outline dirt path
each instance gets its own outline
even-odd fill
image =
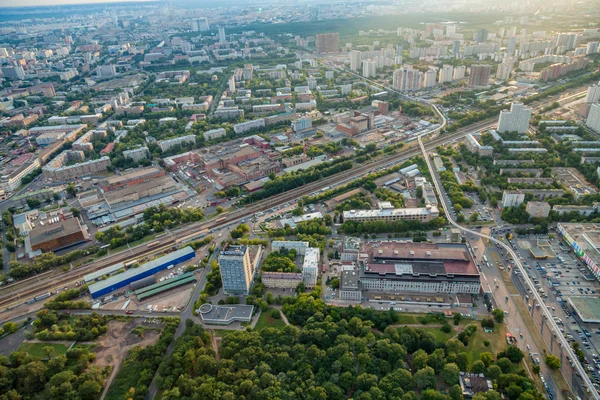
[[[160,325],[144,323],[138,320],[133,320],[128,322],[118,321],[109,321],[107,333],[97,341],[95,364],[102,366],[111,366],[112,370],[110,375],[105,384],[100,400],[104,399],[122,363],[124,358],[132,347],[137,346],[143,347],[155,344],[158,340],[160,333],[158,330],[144,330],[142,337],[130,332],[139,325],[150,328],[159,328]]]
[[[215,350],[215,356],[218,363],[220,359],[219,353],[219,349],[218,346],[217,339],[213,333],[211,331],[211,341],[214,352]],[[219,340],[220,342],[220,337]]]

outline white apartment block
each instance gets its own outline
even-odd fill
[[[592,104],[587,118],[586,121],[586,125],[591,129],[599,133],[600,133],[600,104]]]
[[[531,201],[526,204],[526,211],[531,217],[536,218],[543,218],[548,217],[551,207],[547,202]]]
[[[501,203],[503,207],[515,207],[521,205],[524,201],[525,197],[525,193],[515,190],[504,190],[502,198]]]
[[[595,85],[589,86],[584,100],[585,103],[596,103],[600,101],[600,83]]]
[[[272,251],[279,251],[283,248],[290,250],[294,249],[298,255],[303,255],[306,253],[306,249],[309,248],[309,243],[300,241],[273,241],[271,245],[272,245]]]
[[[502,133],[505,132],[517,132],[523,135],[528,130],[532,112],[532,108],[524,106],[521,102],[516,102],[511,105],[510,111],[506,110],[502,110],[500,113],[498,123],[498,132]]]
[[[226,136],[226,130],[223,128],[216,128],[218,129],[214,129],[204,132],[203,135],[205,139],[206,140],[212,140]]]
[[[318,276],[318,268],[320,256],[320,248],[314,248],[310,247],[306,249],[303,264],[302,271],[303,277],[303,281],[306,287],[313,287],[316,285]]]
[[[183,145],[189,143],[195,143],[196,138],[195,135],[187,135],[185,136],[178,137],[171,139],[163,140],[158,142],[159,146],[160,147],[162,151],[166,151],[177,144]]]

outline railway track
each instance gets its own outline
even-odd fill
[[[266,210],[276,205],[296,200],[307,194],[311,193],[329,185],[334,185],[342,181],[363,175],[382,166],[404,160],[420,154],[420,149],[416,147],[398,153],[385,159],[367,163],[280,194],[226,214],[218,222],[214,220],[196,223],[172,232],[172,235],[163,236],[160,246],[150,249],[145,245],[141,245],[67,272],[56,274],[56,270],[52,271],[27,279],[8,286],[0,291],[0,308],[5,308],[14,303],[17,296],[19,301],[31,298],[38,294],[62,288],[77,281],[81,281],[85,275],[117,263],[146,256],[149,251],[155,253],[163,251],[183,242],[206,229],[212,229],[228,225],[258,212]],[[432,148],[442,143],[460,138],[466,134],[467,130],[439,136],[428,142],[427,147]],[[479,127],[489,125],[492,121],[486,120],[472,126],[469,131],[480,129]]]
[[[163,251],[192,238],[201,231],[207,229],[213,229],[231,224],[277,205],[299,199],[303,196],[328,186],[338,184],[352,178],[357,178],[379,168],[398,163],[404,160],[421,154],[421,150],[418,146],[397,153],[387,158],[370,162],[285,192],[226,214],[215,220],[195,223],[178,230],[167,236],[163,236],[159,247],[150,249],[145,245],[141,245],[81,267],[75,270],[57,274],[55,270],[46,272],[35,277],[14,283],[0,290],[0,310],[43,293],[57,289],[80,280],[86,275],[90,273],[114,264],[132,259],[142,258],[150,252],[155,253]],[[496,122],[498,118],[491,118],[475,123],[450,134],[437,135],[424,140],[426,149],[430,150],[441,144],[461,138],[467,134],[490,126]],[[557,100],[561,103],[583,92],[579,92],[568,97],[537,102],[529,106],[536,106]]]

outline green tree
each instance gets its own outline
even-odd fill
[[[492,310],[492,316],[493,316],[495,321],[499,323],[503,323],[504,319],[504,312],[503,310],[499,308],[494,308],[496,309]]]
[[[549,354],[545,357],[545,361],[548,366],[549,367],[554,370],[556,370],[560,368],[560,359],[553,355]]]
[[[459,383],[459,379],[460,371],[459,367],[454,363],[447,363],[443,368],[441,375],[442,379],[449,385],[454,385]]]
[[[413,375],[415,384],[417,388],[421,390],[435,387],[435,371],[430,367],[426,367],[419,370]]]
[[[72,182],[71,182],[67,184],[66,190],[67,194],[71,197],[75,197],[75,196],[77,193],[77,189],[74,183]]]

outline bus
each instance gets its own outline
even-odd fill
[[[483,259],[484,263],[487,263],[488,261],[486,255],[483,255]]]

